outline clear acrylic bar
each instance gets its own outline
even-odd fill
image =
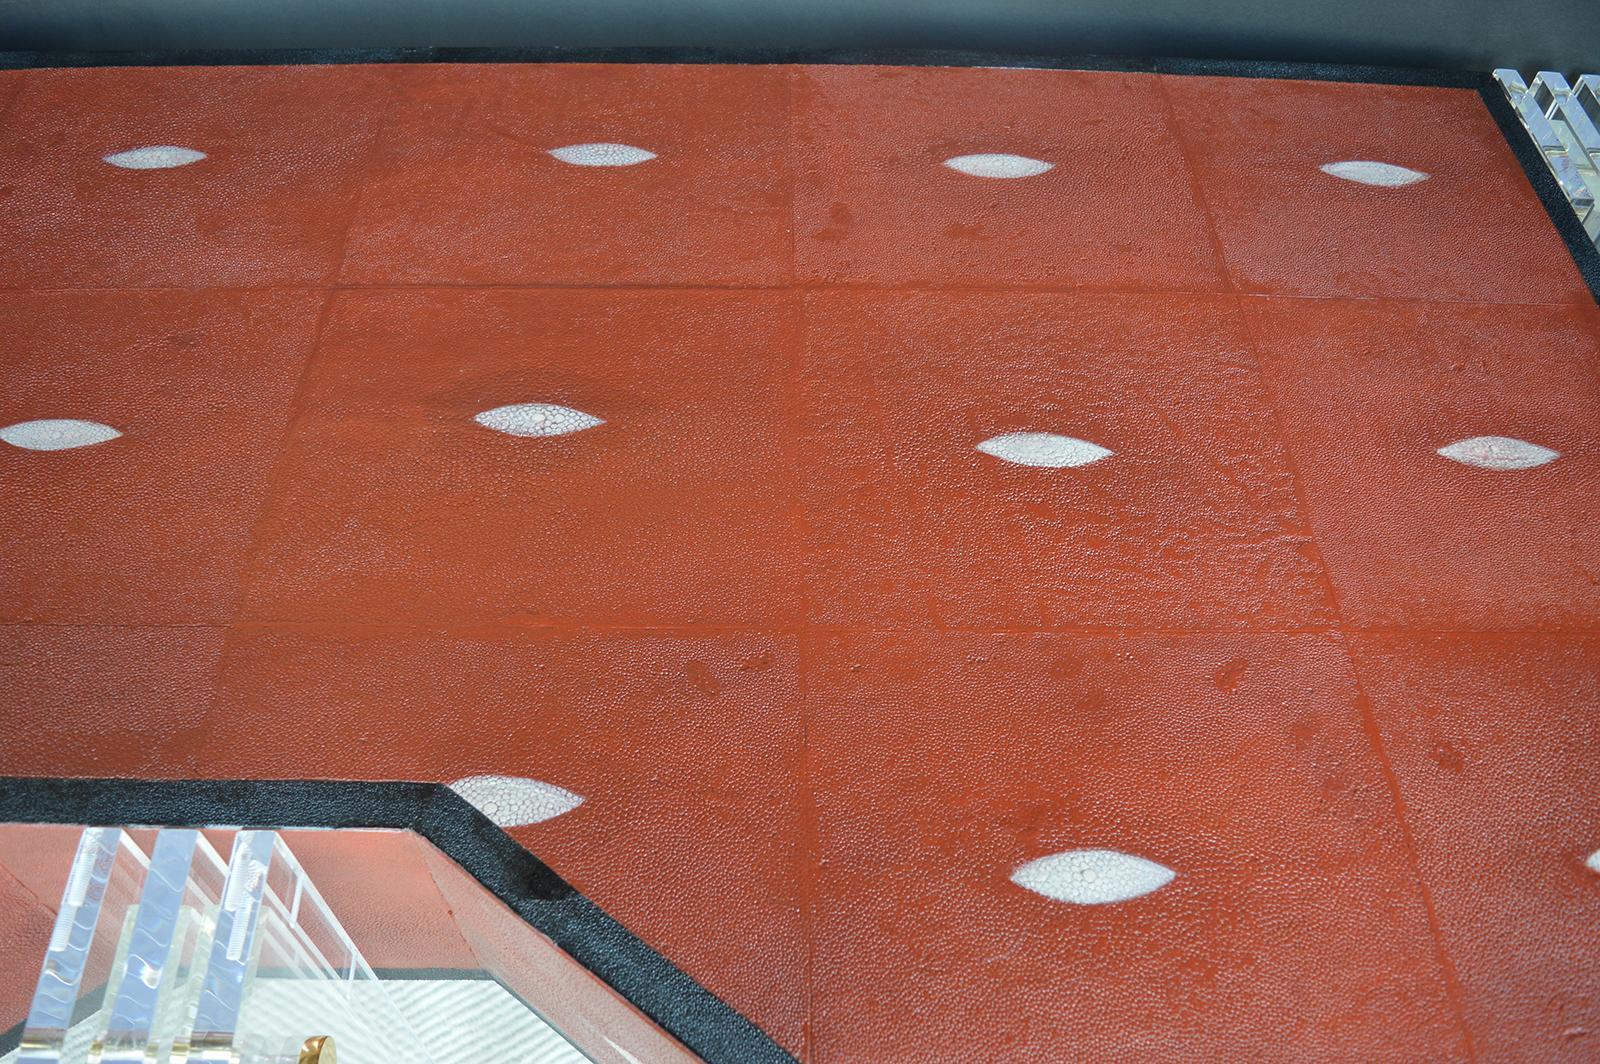
[[[1535,82],[1549,100],[1546,113],[1563,124],[1572,137],[1579,152],[1588,157],[1589,169],[1600,157],[1600,131],[1589,111],[1563,76],[1554,72],[1541,72]]]
[[[1542,71],[1527,83],[1516,70],[1500,69],[1493,73],[1566,197],[1591,239],[1600,241],[1600,100],[1595,97],[1600,78],[1586,74],[1572,84],[1560,72]]]
[[[348,1063],[369,1060],[374,1064],[432,1064],[429,1055],[277,832],[241,831],[236,837],[197,1017],[191,1060],[235,1064],[295,1064],[308,1037],[331,1036]]]
[[[527,922],[446,855],[412,832],[375,829],[102,828],[67,825],[0,824],[0,884],[12,885],[0,912],[0,951],[36,972],[39,957],[47,957],[40,983],[0,988],[0,1064],[201,1064],[299,1064],[309,1041],[326,1036],[319,1064],[337,1055],[345,1064],[582,1064],[694,1064],[697,1057]],[[27,1029],[27,1058],[18,1042]]]
[[[136,910],[136,900],[144,884],[148,860],[121,828],[88,828],[83,832],[68,877],[22,1037],[18,1064],[88,1064],[94,1032],[93,1020],[101,1009],[105,990],[128,950],[128,925]]]
[[[161,831],[150,853],[150,865],[134,922],[127,957],[110,1006],[101,1013],[106,1017],[103,1034],[98,1040],[100,1064],[135,1064],[184,1058],[188,1052],[197,1001],[226,872],[223,861],[201,833],[191,828]]]

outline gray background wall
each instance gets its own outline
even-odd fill
[[[1600,0],[1048,0],[0,0],[0,49],[137,50],[151,49],[448,46],[609,47],[642,45],[741,48],[951,49],[1043,54],[1097,54],[1295,60],[1486,69],[1499,65],[1579,71],[1600,69]]]

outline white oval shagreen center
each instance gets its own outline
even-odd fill
[[[103,423],[76,419],[43,419],[13,424],[0,429],[0,440],[18,448],[37,451],[57,451],[92,446],[120,437],[123,433]]]
[[[1321,171],[1336,178],[1374,187],[1401,187],[1427,180],[1430,175],[1407,167],[1369,160],[1352,160],[1326,164],[1320,167]]]
[[[133,170],[146,170],[175,168],[189,165],[207,158],[206,153],[194,149],[168,145],[154,145],[135,148],[103,157],[103,161],[118,168]]]
[[[474,416],[474,421],[483,426],[505,434],[523,437],[541,437],[562,435],[581,431],[603,424],[603,419],[566,406],[546,403],[525,403],[505,405],[481,412]]]
[[[1038,176],[1054,168],[1054,164],[1041,160],[1013,154],[993,153],[984,153],[959,156],[944,160],[943,166],[971,176],[998,179],[1016,179]]]
[[[1559,453],[1548,448],[1519,439],[1497,436],[1479,436],[1455,442],[1439,449],[1437,454],[1462,464],[1493,470],[1523,470],[1543,465],[1559,457]]]
[[[549,154],[558,160],[570,165],[590,167],[620,167],[636,165],[655,159],[657,154],[645,149],[629,145],[612,143],[587,143],[570,145],[549,150]]]
[[[450,784],[451,789],[475,807],[497,825],[503,827],[524,826],[555,818],[576,808],[584,802],[583,797],[556,785],[521,777],[488,774],[467,777]]]
[[[1001,435],[984,440],[975,446],[978,451],[1011,463],[1044,468],[1062,468],[1086,465],[1112,456],[1114,452],[1096,443],[1072,437],[1042,432],[1018,432]]]
[[[1063,852],[1029,861],[1012,872],[1011,881],[1017,885],[1054,900],[1081,905],[1109,904],[1129,900],[1162,888],[1174,879],[1177,874],[1171,869],[1141,857],[1110,850],[1083,849]]]

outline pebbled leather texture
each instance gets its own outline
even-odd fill
[[[34,70],[0,76],[0,425],[76,418],[122,435],[51,452],[0,444],[0,775],[463,780],[555,872],[799,1058],[817,1064],[996,1060],[1587,1061],[1600,1054],[1600,877],[1584,861],[1598,849],[1600,311],[1473,90],[1058,70],[555,64]],[[1439,452],[1483,436],[1555,451],[1540,465],[1484,469]],[[416,909],[353,909],[381,955],[411,912],[446,920],[424,881]],[[129,170],[102,160],[141,147],[185,148],[184,165]],[[1053,462],[979,444],[1016,433],[1056,440]],[[441,925],[436,952],[466,961],[472,951]]]

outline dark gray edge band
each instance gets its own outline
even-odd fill
[[[425,783],[282,780],[244,781],[0,778],[0,822],[100,825],[229,826],[266,828],[363,827],[410,829],[427,839],[521,917],[709,1064],[786,1064],[796,1059],[749,1021],[620,924],[445,785]]]
[[[1479,73],[1459,70],[1362,66],[1340,64],[1104,56],[1027,55],[939,50],[807,50],[646,47],[608,48],[499,48],[421,47],[382,49],[199,50],[130,52],[0,51],[0,69],[100,67],[340,65],[410,63],[579,63],[761,65],[793,64],[988,67],[1063,69],[1314,80],[1471,88],[1479,85]]]

